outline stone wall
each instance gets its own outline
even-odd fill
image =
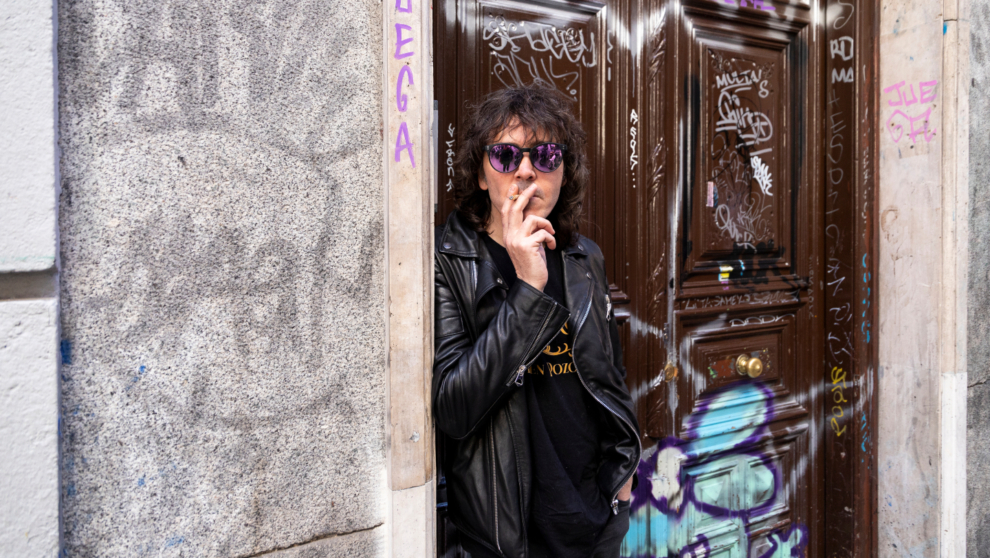
[[[967,555],[971,558],[990,558],[990,501],[986,496],[990,491],[990,381],[990,317],[987,310],[990,306],[990,176],[990,53],[990,0],[971,0],[972,18],[970,71],[972,78],[970,93],[970,263],[968,288],[969,308],[968,318],[967,491]]]
[[[252,556],[288,547],[287,556],[353,556],[382,554],[386,507],[384,388],[385,355],[382,112],[382,3],[373,1],[60,0],[58,30],[61,179],[60,209],[63,451],[61,459],[64,541],[68,556]]]

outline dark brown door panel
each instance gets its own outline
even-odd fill
[[[682,120],[689,124],[681,155],[690,173],[684,177],[680,211],[683,216],[680,234],[682,263],[681,282],[685,289],[693,283],[719,278],[761,280],[776,278],[794,281],[793,260],[799,254],[793,213],[807,213],[800,194],[808,185],[807,170],[797,171],[793,168],[806,158],[806,141],[793,141],[798,115],[793,107],[802,105],[807,77],[794,70],[799,64],[801,34],[751,25],[731,24],[687,9],[681,36],[686,44],[680,63],[687,98]]]
[[[512,85],[548,83],[574,99],[574,110],[589,136],[588,157],[592,178],[584,203],[583,233],[602,247],[627,371],[627,383],[635,403],[645,449],[623,556],[825,556],[825,479],[823,365],[827,346],[822,278],[826,276],[823,129],[826,99],[824,4],[818,1],[728,0],[614,0],[602,1],[436,0],[434,20],[436,88],[440,147],[437,222],[442,223],[453,207],[447,190],[453,153],[469,106],[489,91]],[[460,555],[456,531],[441,519],[441,550],[447,557]]]

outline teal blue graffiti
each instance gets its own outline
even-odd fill
[[[756,546],[757,537],[751,533],[753,523],[780,512],[781,478],[773,455],[757,449],[770,435],[768,424],[773,419],[772,394],[766,386],[757,382],[742,382],[702,397],[697,410],[687,418],[685,439],[666,438],[642,461],[638,469],[639,484],[633,493],[630,511],[630,526],[620,555],[624,558],[707,558],[711,556],[767,558],[804,557],[808,543],[807,527],[796,525],[770,533],[763,544]]]

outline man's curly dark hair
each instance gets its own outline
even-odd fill
[[[571,111],[572,101],[555,89],[545,85],[535,85],[527,87],[501,89],[489,94],[470,111],[454,162],[453,195],[457,210],[469,226],[477,232],[484,232],[492,213],[489,193],[478,186],[478,177],[483,168],[484,146],[491,143],[514,121],[532,131],[543,141],[550,141],[567,145],[564,155],[564,174],[559,198],[548,218],[554,227],[558,247],[568,247],[576,242],[584,195],[590,176],[586,163],[586,134]]]

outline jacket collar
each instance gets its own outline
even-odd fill
[[[455,209],[448,217],[446,225],[440,239],[439,244],[436,248],[440,253],[475,259],[479,259],[484,252],[482,248],[483,241],[480,234],[466,225]],[[587,256],[588,252],[584,244],[584,236],[578,235],[577,242],[564,249],[564,254],[570,256]]]

